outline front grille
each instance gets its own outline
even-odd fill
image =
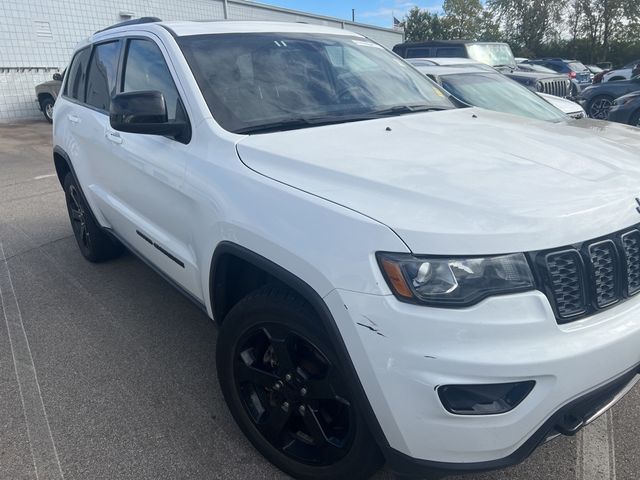
[[[640,230],[634,229],[616,233],[607,237],[574,245],[564,249],[540,252],[531,254],[536,273],[543,290],[549,299],[559,323],[569,322],[616,304],[640,292]]]
[[[543,79],[539,81],[538,85],[541,86],[541,91],[544,93],[564,98],[568,96],[567,81],[563,79]]]
[[[582,112],[575,112],[577,113],[573,113],[569,114],[570,117],[576,119],[581,119],[585,118],[585,114]]]
[[[581,258],[577,251],[565,251],[549,254],[546,258],[546,266],[550,281],[550,284],[558,311],[564,318],[583,313],[585,308],[584,280],[582,276]]]

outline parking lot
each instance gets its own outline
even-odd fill
[[[214,363],[215,327],[208,318],[138,259],[129,254],[108,264],[89,264],[79,253],[69,225],[63,196],[51,159],[51,126],[44,122],[0,126],[0,289],[3,315],[0,319],[0,479],[182,479],[285,478],[250,446],[232,420],[218,388]],[[543,446],[525,463],[504,471],[464,476],[468,479],[637,479],[640,461],[636,452],[640,430],[640,389],[636,388],[606,415],[573,438],[560,438]],[[377,478],[392,478],[384,470]]]

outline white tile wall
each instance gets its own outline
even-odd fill
[[[224,19],[223,0],[0,0],[0,121],[34,118],[40,115],[35,102],[35,85],[50,79],[53,73],[64,69],[71,57],[76,44],[97,30],[121,21],[120,12],[131,12],[135,17],[154,16],[167,20]],[[402,41],[402,36],[396,32],[347,23],[342,21],[279,9],[240,0],[229,0],[229,19],[257,20],[299,21],[349,29],[368,36],[390,47]]]

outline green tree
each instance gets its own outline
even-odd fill
[[[443,31],[442,24],[438,15],[430,13],[428,10],[424,10],[417,7],[413,7],[404,18],[402,24],[404,28],[406,41],[420,41],[438,39],[443,39]]]
[[[480,33],[477,39],[481,41],[504,41],[504,36],[500,28],[499,22],[496,21],[492,13],[488,10],[484,9],[481,16]]]
[[[561,26],[562,15],[566,0],[488,0],[487,4],[489,9],[496,15],[506,36],[519,47],[523,50],[535,54],[541,47],[545,39],[553,36]]]
[[[446,36],[452,39],[470,39],[474,40],[478,38],[482,32],[483,22],[482,13],[483,15],[483,7],[480,0],[444,0],[443,7],[444,16],[442,22]]]

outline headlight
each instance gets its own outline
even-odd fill
[[[420,303],[440,307],[462,307],[472,305],[491,295],[511,293],[534,289],[535,285],[531,270],[524,253],[485,257],[458,258],[424,257],[409,254],[381,253],[376,256],[381,269],[390,288],[398,299],[412,303]]]

